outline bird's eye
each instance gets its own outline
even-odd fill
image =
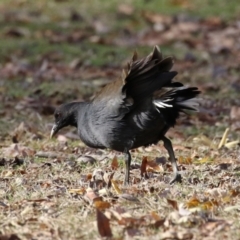
[[[56,112],[55,115],[56,120],[57,119],[61,116],[60,112]]]

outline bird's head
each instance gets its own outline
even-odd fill
[[[54,111],[55,122],[53,126],[51,131],[50,138],[51,138],[61,129],[69,125],[77,127],[77,117],[79,102],[73,102],[71,103],[63,104],[56,108],[55,113]]]

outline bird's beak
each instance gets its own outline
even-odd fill
[[[51,131],[50,136],[51,139],[58,131],[58,125],[56,124],[54,124]]]

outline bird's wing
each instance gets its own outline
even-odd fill
[[[123,71],[121,79],[110,83],[103,87],[101,91],[97,94],[93,100],[93,104],[97,104],[104,101],[104,105],[109,107],[125,109],[126,113],[133,105],[135,105],[147,99],[152,98],[154,93],[162,88],[162,87],[170,85],[173,78],[177,73],[173,71],[169,72],[173,65],[173,59],[170,57],[163,59],[162,55],[158,47],[155,45],[153,52],[146,57],[139,60],[137,58],[137,54],[135,51],[131,60]]]
[[[133,98],[137,102],[141,101],[145,99],[153,96],[154,92],[160,90],[162,87],[170,85],[172,80],[177,73],[174,71],[170,71],[173,65],[173,59],[170,57],[163,59],[162,55],[159,48],[155,46],[152,53],[151,53],[146,57],[137,61],[137,53],[135,52],[133,56],[132,60],[128,65],[127,69],[125,69],[123,73],[124,85],[122,91],[124,93],[128,96]]]

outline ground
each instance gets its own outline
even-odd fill
[[[0,186],[0,239],[99,239],[103,237],[113,239],[240,239],[240,191],[239,187],[240,163],[239,133],[240,129],[240,68],[240,6],[237,1],[197,0],[156,0],[102,1],[90,0],[81,2],[58,0],[53,1],[1,0],[0,5]],[[175,61],[174,70],[179,71],[176,79],[189,86],[197,86],[201,91],[199,113],[182,116],[175,127],[166,134],[172,141],[184,182],[169,186],[172,172],[167,153],[161,143],[145,148],[139,148],[132,151],[133,160],[129,187],[123,185],[124,173],[124,163],[122,154],[109,150],[88,149],[79,139],[74,128],[67,128],[61,131],[55,139],[49,139],[50,131],[54,121],[53,114],[55,107],[62,103],[74,100],[89,100],[95,91],[107,83],[121,76],[121,70],[131,57],[134,50],[138,51],[140,56],[144,56],[151,51],[155,44],[159,46],[165,56],[173,56]]]

